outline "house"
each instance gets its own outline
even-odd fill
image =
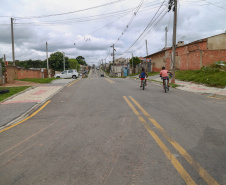
[[[175,65],[176,69],[185,70],[197,70],[204,66],[207,66],[218,61],[226,61],[226,33],[221,33],[223,34],[216,35],[206,38],[202,39],[186,44],[185,45],[183,41],[179,41],[176,48],[176,61]],[[172,56],[172,47],[168,48],[165,48],[162,50],[152,54],[145,57],[147,60],[151,60],[152,66],[152,71],[160,71],[163,66],[165,66],[168,70],[172,68],[171,60]]]
[[[128,63],[127,59],[121,57],[119,58],[115,60],[114,59],[114,64],[119,65],[123,64],[127,64]]]

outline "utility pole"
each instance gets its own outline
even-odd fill
[[[172,52],[173,56],[172,59],[173,57],[172,65],[173,63],[172,71],[173,75],[171,81],[171,83],[175,83],[175,73],[176,57],[176,36],[177,20],[177,0],[170,0],[169,3],[169,10],[170,12],[172,5],[173,7],[173,3],[174,3],[174,7],[173,9],[174,13],[173,34],[173,41]]]
[[[65,70],[65,53],[63,51],[63,62],[64,72]]]
[[[147,43],[147,39],[146,42],[146,49],[147,55],[148,57],[148,50]],[[146,59],[146,66],[145,64],[146,71],[147,73],[147,58]]]
[[[47,65],[47,74],[48,78],[50,78],[49,75],[49,68],[48,55],[48,43],[46,41],[46,51]]]
[[[147,43],[147,39],[146,42],[146,47],[147,57],[148,55],[148,50]]]
[[[113,46],[110,47],[113,47],[113,66],[114,64],[114,51],[116,51],[114,48],[114,43]]]
[[[166,26],[165,31],[165,50],[167,47],[167,36],[168,28]]]
[[[13,18],[11,18],[11,33],[12,47],[12,54],[13,66],[15,66],[15,59],[14,46],[14,38],[13,25]]]
[[[132,75],[133,73],[133,67],[134,69],[133,62],[133,52],[132,55]]]
[[[4,53],[4,65],[6,62],[6,57]]]

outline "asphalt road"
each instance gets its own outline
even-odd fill
[[[160,85],[149,84],[144,91],[140,88],[140,81],[115,78],[100,77],[99,71],[91,71],[89,78],[80,80],[65,88],[56,95],[36,114],[24,122],[10,129],[0,133],[0,185],[17,184],[52,184],[56,185],[69,184],[115,185],[128,184],[178,185],[189,184],[226,184],[226,101],[210,98],[197,94],[171,89],[168,93],[164,93],[163,89]]]

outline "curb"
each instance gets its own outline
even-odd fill
[[[225,99],[226,101],[226,95],[224,95],[213,93],[204,93],[200,94],[203,95],[215,98]]]
[[[0,126],[0,130],[2,130],[17,123],[21,121],[27,117],[28,117],[40,107],[45,103],[51,98],[64,88],[68,85],[68,83],[64,85],[54,93],[52,94],[44,100],[43,101],[36,104],[24,113],[22,114],[18,117],[2,126]],[[28,90],[38,87],[36,85],[35,87],[31,87],[23,91],[22,91],[14,96],[12,96],[12,98],[27,91]],[[5,100],[10,99],[11,99],[11,97],[10,97]]]
[[[8,98],[1,101],[0,100],[0,104],[13,98],[23,93],[32,89],[36,88],[38,86],[34,86],[30,87],[22,91],[17,93],[18,94],[15,94],[9,97]]]

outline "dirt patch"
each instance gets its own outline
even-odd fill
[[[33,82],[21,81],[16,80],[10,83],[7,83],[0,87],[9,87],[24,86],[34,86],[40,84],[38,83]]]

